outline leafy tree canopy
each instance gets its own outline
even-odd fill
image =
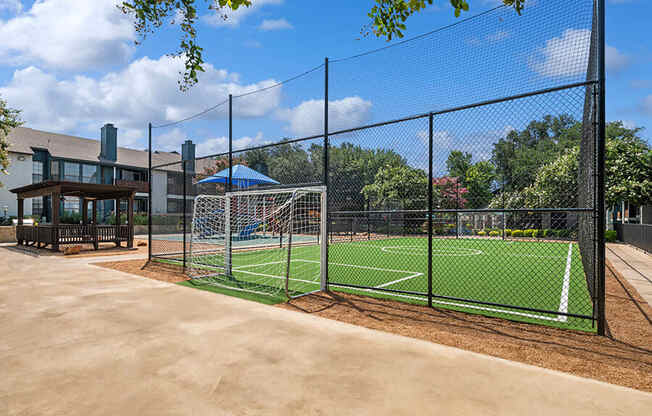
[[[22,123],[19,118],[20,112],[19,110],[12,109],[8,107],[6,101],[0,99],[0,173],[8,174],[7,170],[9,166],[9,147],[8,136],[11,130],[12,129],[21,125]],[[0,186],[2,186],[1,181]]]
[[[652,151],[647,143],[638,136],[640,128],[629,129],[623,126],[621,121],[607,123],[606,129],[605,178],[605,202],[607,206],[612,206],[620,201],[627,201],[639,205],[652,203]],[[502,207],[504,202],[506,208],[578,207],[578,183],[580,151],[579,144],[565,149],[553,159],[536,169],[533,183],[521,189],[507,190],[493,199],[490,206],[495,208]],[[576,130],[576,126],[572,126],[571,130]]]
[[[200,9],[207,9],[211,12],[220,14],[222,18],[228,19],[227,11],[255,5],[257,0],[125,0],[118,7],[123,13],[133,16],[135,29],[141,38],[135,43],[140,43],[148,35],[154,32],[172,18],[180,26],[181,34],[178,49],[172,54],[185,58],[185,70],[179,84],[181,90],[186,90],[198,82],[198,74],[204,71],[203,48],[197,41],[197,24]],[[369,23],[363,26],[363,31],[365,35],[370,32],[389,41],[395,37],[403,37],[403,33],[406,29],[406,21],[410,16],[423,10],[434,3],[434,0],[375,0],[375,4],[368,13]],[[467,0],[448,0],[456,16],[460,15],[461,11],[469,11],[469,5]],[[520,14],[524,6],[525,0],[503,0],[504,4],[511,6]],[[439,0],[438,3],[443,3],[447,0]]]
[[[449,175],[455,177],[461,178],[462,182],[466,176],[466,172],[471,166],[472,155],[470,153],[464,152],[458,150],[454,150],[450,152],[450,153],[446,161],[446,165]]]

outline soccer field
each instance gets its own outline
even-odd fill
[[[591,316],[592,304],[585,277],[578,245],[574,242],[530,241],[474,238],[460,239],[441,238],[433,240],[432,254],[432,276],[433,306],[510,319],[561,327],[593,331],[592,320],[563,315],[564,313]],[[428,282],[428,239],[419,237],[399,237],[374,240],[335,242],[329,245],[328,278],[330,289],[420,304],[427,304]],[[254,247],[234,249],[232,261],[232,283],[235,290],[245,283],[261,286],[271,281],[283,287],[288,265],[286,248]],[[303,293],[318,290],[320,283],[319,244],[304,243],[292,246],[289,264],[289,290],[294,293]],[[206,265],[200,267],[208,269],[217,264],[214,253],[206,253],[197,255],[193,261]],[[278,291],[270,295],[280,301],[284,300],[284,293]],[[523,307],[542,311],[527,311],[503,305]],[[485,302],[484,304],[470,302],[463,299]]]

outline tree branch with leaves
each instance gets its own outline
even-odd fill
[[[12,129],[21,125],[22,123],[19,117],[21,111],[14,109],[8,107],[6,101],[0,99],[0,172],[4,174],[8,174],[9,160],[9,147],[8,136],[11,130]],[[0,186],[2,186],[1,181]]]

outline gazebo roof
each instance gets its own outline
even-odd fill
[[[136,186],[131,186],[107,184],[84,183],[60,181],[46,181],[12,189],[9,191],[17,195],[18,198],[31,198],[49,195],[53,193],[57,193],[63,196],[71,196],[82,197],[87,199],[104,200],[122,198],[127,198],[133,195],[137,190]]]

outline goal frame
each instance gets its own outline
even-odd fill
[[[224,198],[225,243],[224,262],[224,274],[231,277],[233,272],[232,263],[232,253],[233,247],[232,243],[231,216],[231,200],[237,197],[257,195],[292,194],[291,198],[294,199],[297,193],[304,192],[320,193],[320,228],[318,238],[319,243],[320,262],[319,289],[294,296],[290,294],[289,282],[291,278],[291,262],[293,227],[293,219],[294,209],[290,209],[290,225],[289,229],[286,271],[284,286],[285,295],[289,300],[327,290],[327,267],[328,245],[327,223],[328,219],[327,186],[307,186],[305,187],[297,187],[230,191],[222,195],[212,195],[206,194],[198,195],[196,199],[203,197]],[[197,205],[196,202],[193,206],[193,218],[191,222],[190,257],[192,262],[193,244],[195,229],[195,220],[197,213]]]

